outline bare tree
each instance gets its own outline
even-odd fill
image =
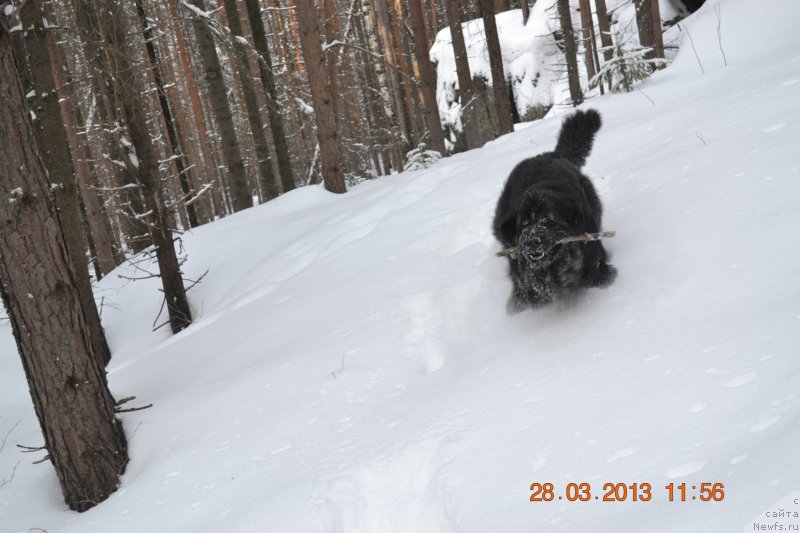
[[[336,112],[330,91],[326,58],[321,45],[317,11],[311,0],[296,0],[296,13],[299,32],[309,85],[313,97],[322,174],[326,189],[335,193],[345,193],[346,189],[343,175],[337,129]]]
[[[50,180],[54,185],[54,197],[63,222],[64,237],[68,253],[68,259],[75,277],[82,306],[85,310],[87,327],[95,354],[103,366],[110,361],[110,353],[93,295],[86,257],[87,241],[83,228],[72,158],[59,104],[59,94],[54,80],[47,40],[48,30],[43,27],[44,17],[39,0],[29,0],[20,10],[21,21],[27,31],[17,33],[21,63],[25,68],[22,72],[22,79],[26,82],[26,92],[30,95],[29,104],[33,108],[36,119],[33,125],[39,146],[43,147],[41,152]]]
[[[568,81],[570,96],[573,106],[579,106],[583,101],[583,96],[581,91],[577,59],[577,48],[571,18],[569,0],[557,0],[557,5],[562,32],[564,49],[567,68]]]
[[[47,175],[33,130],[12,51],[9,32],[0,20],[0,91],[5,97],[0,116],[0,186],[4,198],[0,205],[0,294],[9,316],[49,458],[55,469],[66,502],[73,510],[84,511],[102,501],[115,491],[128,460],[126,440],[120,422],[115,416],[115,403],[108,389],[104,369],[93,352],[75,279],[70,267],[60,219],[51,197]]]
[[[430,61],[422,0],[408,0],[408,6],[411,26],[414,37],[414,52],[419,68],[419,77],[427,126],[430,137],[430,146],[435,150],[443,154],[445,153],[444,137],[441,125],[441,121],[436,96],[435,71]]]
[[[196,9],[192,14],[192,23],[195,33],[202,61],[212,107],[221,139],[222,149],[230,176],[232,200],[234,211],[239,211],[246,208],[252,207],[252,191],[247,179],[231,110],[227,95],[228,91],[226,87],[214,40],[214,35],[208,23],[208,15],[205,11],[205,0],[188,0]]]
[[[276,86],[272,66],[272,60],[267,40],[258,0],[245,0],[255,47],[259,54],[259,70],[261,79],[266,95],[269,124],[274,144],[283,192],[287,192],[295,188],[294,177],[290,159],[288,145],[282,117],[278,107]]]
[[[462,111],[461,117],[468,150],[482,146],[481,136],[476,113],[475,94],[472,77],[469,66],[468,57],[461,24],[461,12],[460,3],[456,0],[446,0],[446,12],[451,35],[455,58],[459,89],[459,97]]]
[[[192,190],[190,186],[183,154],[179,143],[177,130],[178,124],[173,115],[169,102],[155,46],[153,42],[154,38],[151,24],[145,11],[143,0],[135,0],[136,9],[142,28],[146,50],[158,96],[159,104],[162,114],[169,144],[168,148],[172,153],[182,193],[182,199],[184,203],[192,197]],[[194,204],[185,205],[187,219],[190,227],[197,227],[199,223]]]
[[[492,81],[498,120],[499,136],[513,131],[513,118],[510,101],[510,97],[503,66],[502,56],[495,16],[494,6],[491,0],[480,0],[480,9],[483,20],[491,71]]]
[[[589,79],[594,78],[597,70],[594,60],[595,43],[594,43],[592,27],[593,27],[592,16],[590,4],[590,0],[579,0],[581,23],[582,39],[584,46],[584,59],[587,69],[587,74]]]
[[[141,216],[147,223],[154,246],[167,309],[172,332],[176,333],[191,324],[191,315],[173,239],[169,216],[159,175],[157,152],[147,127],[146,106],[144,99],[145,91],[132,47],[128,41],[129,35],[126,26],[127,16],[121,0],[94,0],[98,11],[109,15],[105,21],[105,39],[113,53],[111,54],[114,77],[113,95],[120,105],[131,139],[132,148],[128,155],[128,162],[138,179],[147,211]],[[78,9],[89,9],[88,0],[74,0]]]
[[[637,24],[640,40],[640,45],[648,47],[652,47],[653,50],[644,55],[645,59],[660,58],[664,58],[664,49],[658,0],[634,0]]]

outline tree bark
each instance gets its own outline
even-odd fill
[[[597,69],[594,62],[594,52],[595,44],[592,38],[592,28],[593,24],[590,4],[590,0],[579,0],[581,20],[582,39],[584,44],[584,59],[587,69],[588,79],[591,80],[596,75]]]
[[[215,45],[212,30],[208,27],[205,17],[192,13],[192,21],[210,95],[211,104],[221,139],[223,153],[230,176],[232,202],[234,211],[239,211],[253,206],[252,190],[248,183],[229,102],[227,98],[227,91]],[[205,13],[205,0],[187,0],[195,7]]]
[[[303,55],[310,88],[313,98],[323,178],[326,189],[335,193],[345,193],[346,189],[343,175],[337,129],[336,113],[330,90],[330,82],[326,74],[327,70],[326,58],[321,45],[317,11],[311,0],[295,0],[296,13]]]
[[[169,320],[173,334],[191,325],[191,314],[174,245],[169,218],[159,177],[157,152],[152,142],[145,115],[144,88],[135,63],[132,48],[127,41],[126,19],[122,0],[97,0],[101,11],[108,14],[106,40],[113,51],[113,64],[115,75],[114,95],[121,105],[135,152],[135,159],[129,154],[130,162],[138,177],[148,215],[143,218],[147,221],[155,249]],[[86,0],[75,0],[82,3]]]
[[[186,201],[192,197],[192,191],[190,186],[183,154],[178,140],[177,124],[173,117],[166,91],[157,54],[153,42],[152,30],[147,17],[142,0],[135,0],[136,9],[142,28],[146,50],[157,92],[159,104],[163,118],[169,144],[168,148],[173,156],[182,195],[181,200],[184,204],[190,228],[200,226],[194,204],[185,205]]]
[[[21,21],[27,30],[19,43],[28,55],[24,60],[29,86],[25,88],[33,91],[29,103],[36,117],[33,125],[36,137],[50,181],[54,186],[54,198],[60,213],[69,262],[74,274],[81,305],[84,309],[87,328],[99,363],[104,366],[110,361],[110,352],[94,299],[86,258],[87,245],[82,223],[73,164],[59,102],[59,96],[52,70],[62,66],[51,64],[47,41],[47,31],[43,26],[44,15],[39,0],[29,0],[21,9]]]
[[[460,3],[456,0],[445,0],[448,23],[450,29],[455,58],[459,89],[459,97],[461,105],[461,117],[468,150],[482,146],[481,136],[476,114],[476,103],[474,99],[475,95],[461,23],[461,12]]]
[[[579,106],[583,101],[583,96],[580,87],[579,73],[577,63],[577,48],[571,18],[569,0],[557,0],[558,11],[564,43],[565,57],[567,65],[567,73],[570,96],[573,106]]]
[[[101,44],[103,39],[101,25],[96,11],[87,6],[85,0],[74,4],[75,19],[82,41],[84,54],[90,74],[93,91],[98,101],[97,110],[103,128],[111,133],[107,151],[103,153],[103,157],[114,162],[110,167],[114,177],[115,185],[122,188],[120,195],[123,200],[122,206],[115,198],[115,208],[124,212],[119,218],[121,228],[130,251],[137,253],[152,244],[147,226],[138,216],[145,212],[142,196],[139,190],[136,177],[129,168],[115,164],[123,159],[124,148],[122,140],[122,132],[119,126],[119,111],[112,96],[113,82],[105,51]]]
[[[269,123],[275,148],[281,183],[284,194],[295,188],[294,176],[289,155],[289,150],[282,118],[278,105],[277,94],[274,75],[272,69],[272,60],[267,41],[264,25],[260,13],[260,8],[258,0],[246,0],[247,12],[253,35],[254,45],[260,56],[259,64],[261,81],[266,94],[267,108],[269,116]]]
[[[530,8],[528,2],[528,0],[520,0],[520,4],[522,12],[523,18],[523,25],[527,25],[528,19],[529,21],[530,12]]]
[[[0,204],[0,295],[8,313],[49,457],[55,469],[66,502],[71,509],[84,511],[102,501],[115,491],[128,461],[126,441],[122,427],[114,412],[115,403],[108,389],[104,369],[93,352],[75,279],[69,264],[60,221],[51,197],[46,174],[25,103],[25,98],[12,55],[11,40],[4,23],[0,21],[0,95],[4,103],[0,112],[0,188],[6,196]]]
[[[239,71],[242,89],[248,121],[250,125],[254,143],[260,182],[265,201],[277,197],[277,183],[272,168],[269,149],[254,88],[253,78],[251,74],[246,45],[238,39],[244,39],[241,21],[236,0],[224,0],[225,12],[228,26],[233,36],[232,42],[235,53],[234,67]]]
[[[497,111],[498,119],[499,135],[503,135],[514,131],[512,113],[503,65],[501,49],[492,0],[480,0],[480,9],[483,20],[492,78],[492,83]]]
[[[430,60],[425,27],[422,0],[409,0],[408,5],[410,22],[414,37],[414,53],[420,70],[419,79],[425,112],[426,122],[430,139],[430,145],[432,149],[444,154],[446,150],[436,95],[436,74]]]
[[[660,8],[658,0],[651,0],[651,16],[653,32],[653,40],[654,56],[657,58],[664,58],[664,48],[662,27],[661,20]]]
[[[640,40],[640,45],[648,47],[652,47],[653,50],[644,55],[644,59],[650,59],[656,57],[663,58],[664,52],[660,15],[658,0],[634,0],[637,24]]]
[[[610,61],[613,57],[612,42],[610,26],[610,21],[606,5],[605,0],[595,0],[596,9],[600,34],[600,38],[603,49],[603,54],[605,61]]]

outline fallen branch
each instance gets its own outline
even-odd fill
[[[607,231],[609,232],[591,233],[586,233],[579,235],[565,237],[555,243],[546,251],[541,253],[543,255],[550,251],[557,246],[563,244],[571,242],[586,242],[595,241],[606,238],[612,238],[616,236],[616,231]],[[508,256],[514,258],[520,252],[520,246],[503,249],[495,254],[499,257]]]

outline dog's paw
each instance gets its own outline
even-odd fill
[[[603,262],[590,272],[587,278],[587,286],[590,287],[604,288],[612,284],[617,276],[617,268],[607,263]]]

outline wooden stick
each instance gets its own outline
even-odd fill
[[[595,241],[606,238],[612,238],[616,236],[616,231],[606,231],[608,232],[590,233],[585,233],[580,235],[570,236],[564,238],[556,242],[548,251],[560,244],[563,244],[571,242],[586,242]],[[500,257],[507,256],[512,256],[518,253],[521,247],[517,246],[496,252],[496,256]]]

